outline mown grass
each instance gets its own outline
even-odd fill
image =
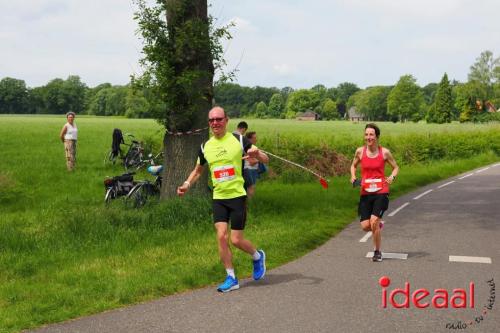
[[[211,219],[211,205],[208,199],[190,197],[151,205],[139,210],[126,209],[119,201],[106,209],[103,205],[103,177],[120,173],[119,167],[105,167],[101,164],[104,153],[110,146],[112,128],[117,127],[141,137],[149,136],[154,140],[161,140],[160,126],[150,120],[130,120],[115,118],[78,118],[79,134],[77,172],[66,173],[62,145],[58,139],[58,133],[64,121],[61,117],[0,117],[0,138],[4,146],[0,167],[0,250],[0,331],[10,332],[93,313],[218,282],[224,277],[224,271],[219,262]],[[355,218],[358,195],[345,176],[332,178],[330,188],[324,191],[317,182],[276,180],[259,182],[255,199],[250,203],[247,236],[268,253],[268,266],[272,268],[296,258],[323,243]],[[396,196],[422,185],[498,160],[498,155],[486,152],[469,159],[436,161],[403,167],[397,182],[392,188],[392,195]],[[251,264],[247,255],[235,250],[235,265],[240,278],[251,274]],[[303,123],[294,125],[284,121],[283,133],[302,140]],[[264,138],[275,135],[269,130],[281,124],[265,129],[266,121],[250,121]],[[323,123],[324,131],[341,132],[353,124]],[[350,140],[358,140],[363,128],[358,125]],[[490,131],[492,126],[479,126],[478,131]]]

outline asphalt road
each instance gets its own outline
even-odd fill
[[[499,304],[493,304],[492,310],[484,309],[491,301],[492,289],[487,281],[500,282],[500,221],[499,217],[500,199],[500,163],[484,168],[478,169],[423,188],[392,201],[386,214],[382,249],[384,253],[395,253],[408,259],[386,259],[381,263],[375,263],[365,256],[372,248],[372,238],[360,243],[364,235],[356,221],[318,249],[295,261],[268,272],[264,280],[256,282],[249,280],[240,281],[240,290],[225,294],[216,293],[214,286],[149,302],[42,328],[34,332],[307,332],[453,332],[457,331],[480,332],[498,332],[500,323]],[[431,294],[420,302],[430,302],[437,289],[445,289],[451,298],[456,288],[463,288],[467,295],[467,308],[436,308],[432,305],[420,310],[411,301],[409,308],[394,308],[388,300],[388,308],[382,308],[382,288],[378,282],[382,276],[390,277],[388,296],[396,288],[404,288],[406,282],[410,283],[410,294],[419,288],[426,288]],[[489,262],[451,262],[450,256],[480,257],[472,260]],[[474,282],[474,308],[470,307],[469,283]],[[405,299],[399,296],[394,299],[400,303]],[[453,329],[450,324],[461,329]]]

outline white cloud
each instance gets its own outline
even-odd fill
[[[127,83],[132,72],[137,70],[141,47],[139,39],[135,34],[136,25],[132,18],[133,10],[131,3],[118,0],[96,1],[98,0],[82,1],[73,0],[59,1],[43,0],[32,3],[22,2],[1,2],[0,7],[0,30],[3,36],[0,51],[2,58],[0,65],[0,75],[25,79],[29,86],[41,85],[56,77],[64,78],[71,74],[80,75],[85,82],[92,86],[106,81],[121,84]]]
[[[274,65],[273,68],[274,72],[275,72],[279,75],[288,75],[292,74],[297,71],[296,70],[295,66],[292,66],[288,64],[283,63],[283,64]]]
[[[483,50],[490,49],[496,56],[500,56],[500,27],[497,16],[500,11],[500,1],[496,0],[331,0],[284,0],[252,1],[213,0],[210,11],[219,23],[233,21],[237,24],[231,31],[233,38],[228,45],[225,56],[231,69],[238,65],[237,80],[244,85],[309,87],[320,82],[330,87],[344,81],[354,82],[361,86],[381,84],[394,84],[401,75],[411,73],[423,84],[438,81],[445,70],[451,78],[466,79],[469,67]],[[26,80],[29,86],[41,85],[56,77],[66,77],[70,74],[80,75],[90,86],[105,82],[120,84],[128,83],[130,73],[140,70],[138,63],[142,46],[136,33],[137,25],[132,19],[134,10],[131,0],[60,0],[14,1],[0,0],[0,55],[0,77],[9,76]]]

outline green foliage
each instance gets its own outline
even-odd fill
[[[174,131],[179,130],[183,131],[188,130],[201,119],[199,115],[200,101],[210,105],[213,96],[212,85],[214,72],[222,69],[225,64],[223,57],[223,50],[220,40],[232,38],[226,26],[219,28],[213,28],[212,19],[206,17],[206,1],[171,1],[157,0],[155,5],[149,7],[146,0],[135,0],[138,9],[134,17],[138,24],[140,33],[143,39],[143,48],[144,58],[140,61],[145,69],[143,77],[134,79],[144,87],[150,88],[155,96],[163,103],[165,109],[155,115],[158,121],[168,129]]]
[[[428,105],[432,105],[434,101],[435,95],[438,89],[439,85],[440,84],[434,83],[430,83],[428,84],[422,88],[423,95],[426,103]]]
[[[58,78],[51,80],[44,86],[32,90],[32,101],[30,101],[31,107],[33,113],[53,114],[64,114],[70,111],[74,112],[78,114],[84,113],[86,102],[85,97],[88,89],[85,83],[82,82],[79,76],[67,76],[69,77],[65,80]]]
[[[339,119],[340,115],[337,109],[337,105],[334,101],[329,98],[327,98],[323,101],[320,113],[322,119],[329,120]]]
[[[305,112],[309,110],[313,110],[319,105],[321,100],[318,92],[306,89],[301,89],[293,92],[289,95],[288,100],[286,106],[286,118],[295,118],[296,114],[301,112]]]
[[[493,85],[493,98],[490,99],[490,100],[497,109],[498,110],[500,110],[500,79],[499,82]]]
[[[430,107],[426,118],[427,122],[436,123],[448,123],[452,121],[453,113],[453,105],[454,105],[452,93],[452,88],[450,85],[447,74],[445,72],[437,90],[434,102],[431,107]]]
[[[360,89],[356,84],[348,82],[340,83],[337,88],[332,89],[331,94],[332,99],[336,101],[339,112],[343,118],[348,108],[347,104],[350,97],[360,90]]]
[[[268,109],[266,103],[261,101],[257,104],[255,113],[258,118],[265,118],[268,112]]]
[[[495,80],[498,82],[498,78],[500,74],[500,57],[494,58],[493,53],[487,50],[482,52],[475,62],[470,68],[470,72],[468,76],[468,81],[475,81],[479,82],[489,88],[490,88]]]
[[[388,120],[387,113],[387,99],[392,87],[382,86],[376,86],[374,87],[370,87],[364,90],[360,90],[350,97],[350,99],[347,104],[349,108],[355,106],[358,113],[365,116],[365,119],[373,121],[376,120]]]
[[[328,91],[326,87],[322,84],[318,84],[314,86],[309,90],[311,90],[318,93],[320,97],[321,101],[322,100],[326,97]]]
[[[269,103],[268,111],[271,118],[281,118],[281,116],[284,110],[284,104],[282,94],[278,93],[276,93],[272,95],[270,100]]]
[[[479,120],[478,116],[483,112],[482,106],[483,100],[485,100],[488,94],[488,90],[486,86],[478,81],[472,81],[464,84],[460,84],[455,87],[455,106],[460,112],[460,122],[464,122],[471,121],[475,122]]]
[[[395,117],[403,122],[409,120],[418,121],[422,118],[424,103],[423,95],[420,88],[416,83],[416,79],[411,75],[404,75],[399,80],[395,87],[390,91],[387,101],[387,112],[389,116]]]
[[[221,105],[230,117],[238,117],[253,114],[255,115],[255,108],[260,101],[270,105],[271,96],[280,92],[277,88],[267,88],[258,86],[254,87],[247,87],[232,83],[219,83],[215,85],[214,90],[215,101],[217,105]],[[274,117],[279,118],[280,111],[277,116],[265,113],[264,117]]]
[[[94,96],[90,102],[88,113],[92,115],[108,116],[115,115],[124,115],[127,109],[126,102],[126,97],[128,93],[129,88],[125,86],[112,86],[114,87],[104,88],[98,91],[96,95]]]
[[[28,90],[24,81],[8,77],[4,77],[0,82],[0,113],[6,114],[23,113],[29,113],[29,95]]]
[[[147,99],[145,98],[143,93],[139,90],[129,89],[127,92],[125,103],[126,110],[124,115],[128,118],[151,118],[150,109],[150,105]]]
[[[288,96],[294,91],[296,90],[292,88],[287,86],[288,87],[283,87],[280,91],[281,94],[283,98],[283,101],[286,102],[288,100]]]

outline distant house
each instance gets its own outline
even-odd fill
[[[348,110],[345,117],[352,121],[363,121],[365,120],[363,115],[361,115],[357,112],[356,107],[353,106]]]
[[[303,113],[299,113],[296,115],[296,119],[299,120],[311,121],[320,120],[321,118],[319,114],[310,110],[307,111]]]
[[[495,106],[490,101],[486,101],[485,104],[487,113],[488,112],[499,112],[500,110],[496,110]]]

